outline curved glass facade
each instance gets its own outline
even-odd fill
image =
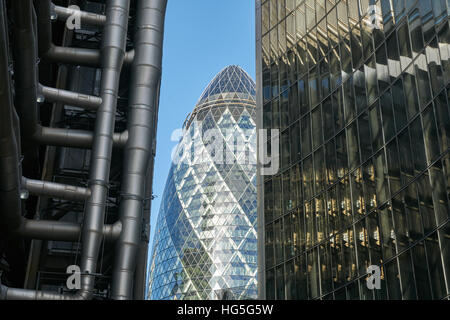
[[[350,0],[257,0],[259,53],[258,80],[262,128],[281,129],[281,169],[278,175],[265,177],[261,187],[260,218],[264,220],[259,239],[264,239],[264,262],[261,272],[265,279],[261,286],[261,294],[269,299],[446,299],[450,292],[450,230],[449,215],[450,165],[449,145],[450,129],[449,106],[450,90],[449,1],[441,0]],[[370,290],[366,282],[370,265],[379,266],[381,271],[381,289]]]
[[[229,66],[220,72],[212,81],[205,90],[192,113],[185,122],[182,138],[173,156],[173,162],[167,181],[157,222],[150,270],[148,298],[157,300],[164,299],[252,299],[257,297],[256,275],[257,269],[257,245],[256,222],[257,217],[256,172],[255,84],[246,72],[237,66]]]

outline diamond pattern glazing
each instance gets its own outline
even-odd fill
[[[257,296],[256,278],[257,266],[257,256],[256,221],[257,213],[256,172],[255,84],[248,74],[237,66],[229,66],[220,72],[206,88],[194,110],[185,123],[182,137],[174,155],[158,217],[151,260],[148,293],[148,299],[251,299]],[[211,148],[213,142],[223,140],[223,151]],[[208,131],[217,133],[214,138],[208,137]],[[217,157],[221,152],[224,157]]]

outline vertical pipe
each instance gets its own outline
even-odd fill
[[[138,250],[136,261],[136,269],[134,279],[134,291],[133,296],[134,300],[145,300],[145,295],[147,275],[148,247],[149,243],[150,229],[151,198],[152,198],[152,185],[151,185],[153,173],[153,157],[152,155],[148,168],[148,172],[146,176],[145,197],[146,199],[143,210],[142,226],[141,239]]]
[[[84,298],[91,298],[94,287],[94,278],[92,274],[96,272],[97,262],[102,240],[107,196],[112,153],[114,128],[119,84],[121,69],[124,61],[130,1],[118,0],[107,1],[107,21],[105,25],[101,50],[102,64],[101,96],[102,102],[97,113],[91,161],[90,183],[91,195],[86,202],[84,226],[82,232],[82,243],[81,268],[82,273],[89,273],[82,277],[81,286],[81,291],[87,294]]]
[[[19,174],[19,169],[18,146],[16,140],[13,123],[13,105],[11,95],[8,48],[8,41],[5,29],[6,24],[4,3],[0,3],[0,115],[0,177],[0,203],[4,206],[1,211],[0,218],[0,229],[5,229],[4,231],[14,230],[20,226],[21,220],[20,183]]]
[[[37,12],[37,22],[38,28],[37,32],[38,36],[39,56],[43,56],[50,50],[52,43],[52,37],[51,18],[50,14],[51,10],[51,0],[38,0],[36,8]],[[15,2],[20,2],[19,0]]]
[[[153,193],[154,162],[156,153],[156,133],[153,138],[152,149],[152,153],[150,159],[146,181],[145,193],[147,201],[146,201],[143,212],[143,225],[142,227],[144,230],[140,245],[136,264],[136,268],[134,292],[134,299],[141,300],[145,300],[147,289],[148,264],[149,252],[148,254],[151,229],[150,223],[151,219],[151,209]],[[159,93],[157,99],[156,112],[154,113],[153,124],[155,134],[157,131],[158,118],[159,108]]]
[[[152,146],[155,135],[154,119],[156,119],[157,103],[159,95],[162,61],[162,49],[165,13],[167,0],[138,0],[137,11],[137,25],[135,35],[135,55],[131,71],[130,109],[128,123],[128,131],[129,135],[124,154],[124,163],[121,200],[119,210],[119,214],[123,228],[116,245],[116,251],[114,263],[111,293],[113,299],[133,299],[133,283],[136,266],[136,257],[140,241],[140,233],[142,226],[143,203],[145,195],[146,175],[150,159],[152,155]]]
[[[6,31],[6,11],[5,4],[3,1],[0,5],[0,116],[0,203],[2,207],[0,211],[0,226],[1,236],[7,239],[5,251],[6,256],[11,268],[12,272],[10,279],[14,285],[20,285],[23,279],[25,272],[25,254],[22,240],[17,238],[10,232],[20,226],[22,217],[22,209],[21,205],[20,194],[19,145],[17,134],[19,133],[18,122],[13,106],[11,90],[11,82],[9,68],[9,57],[8,46],[9,40]]]
[[[15,105],[18,115],[21,120],[20,125],[21,136],[24,167],[26,170],[25,175],[33,177],[39,172],[39,150],[37,145],[32,140],[37,130],[38,124],[37,87],[36,83],[37,75],[37,59],[36,50],[37,45],[33,28],[33,7],[32,0],[12,1],[14,21],[14,37],[13,48],[15,77]]]

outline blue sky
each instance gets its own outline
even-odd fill
[[[186,117],[193,109],[202,92],[218,72],[228,65],[239,65],[255,79],[255,33],[254,0],[169,0],[166,15],[162,80],[159,115],[156,158],[154,176],[153,192],[157,197],[152,203],[151,232],[151,245],[153,245],[153,238],[158,214],[167,176],[171,165],[171,152],[176,143],[171,140],[172,131],[181,128]]]

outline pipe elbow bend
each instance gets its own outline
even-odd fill
[[[7,295],[8,287],[7,287],[0,282],[0,300],[7,300]]]

